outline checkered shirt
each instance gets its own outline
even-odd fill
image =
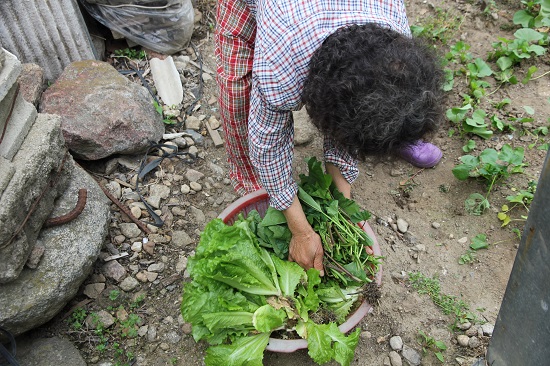
[[[301,97],[310,59],[315,50],[319,48],[325,39],[339,28],[355,24],[375,23],[409,36],[410,31],[403,2],[398,0],[245,0],[249,10],[256,20],[256,33],[253,51],[252,82],[248,126],[249,155],[262,185],[270,195],[270,205],[279,210],[288,209],[297,191],[297,185],[292,176],[292,165],[294,133],[292,118],[292,111],[301,109]],[[346,180],[351,183],[355,180],[358,174],[357,161],[344,151],[338,149],[330,137],[324,137],[324,160],[338,166]],[[240,0],[219,0],[224,3]]]

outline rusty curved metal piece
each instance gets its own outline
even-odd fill
[[[78,193],[78,198],[76,206],[68,213],[54,218],[47,219],[43,226],[44,228],[51,227],[61,225],[69,222],[75,219],[81,214],[85,207],[87,199],[87,191],[85,188],[81,188]]]

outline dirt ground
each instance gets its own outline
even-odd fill
[[[444,314],[428,295],[418,293],[407,280],[407,273],[419,272],[428,277],[438,277],[442,292],[462,300],[478,318],[494,325],[520,240],[512,228],[522,229],[523,221],[516,221],[502,229],[496,214],[514,189],[525,189],[529,181],[538,177],[547,151],[527,148],[534,138],[525,130],[548,125],[550,88],[549,79],[545,77],[522,84],[504,86],[482,100],[488,111],[491,105],[509,97],[511,103],[506,109],[508,116],[525,116],[524,105],[534,108],[534,121],[528,126],[517,126],[516,131],[498,132],[488,141],[470,136],[448,135],[455,126],[446,121],[433,141],[444,151],[443,160],[433,169],[418,169],[398,159],[370,160],[360,163],[360,175],[352,190],[353,198],[375,216],[369,221],[380,244],[383,256],[383,272],[380,301],[360,323],[363,332],[352,365],[382,365],[391,350],[388,340],[391,336],[400,335],[405,343],[422,354],[422,348],[419,342],[419,330],[448,346],[443,355],[447,365],[471,365],[476,358],[484,355],[488,338],[484,338],[480,347],[473,349],[456,345],[456,336],[461,333],[451,329],[452,317]],[[485,59],[499,36],[511,38],[514,31],[512,16],[519,8],[518,1],[442,1],[410,0],[406,2],[410,25],[427,25],[442,20],[447,30],[437,44],[442,53],[459,40],[469,44],[472,55]],[[525,147],[525,171],[506,180],[504,185],[496,187],[490,197],[491,207],[481,217],[465,213],[464,202],[471,193],[486,193],[485,185],[475,180],[458,181],[451,172],[464,152],[462,148],[470,138],[476,141],[475,155],[489,147],[500,149],[504,143]],[[141,357],[144,365],[202,365],[206,344],[196,342],[188,335],[184,335],[179,343],[167,351],[139,340],[133,352]],[[181,299],[179,290],[166,294],[150,289],[144,302],[150,321],[170,316],[177,318]],[[266,352],[263,364],[270,366],[302,366],[315,365],[304,349],[290,354]],[[296,175],[306,171],[305,158],[312,156],[322,157],[321,137],[317,135],[311,143],[296,147],[295,154]],[[486,234],[489,247],[485,250],[478,250],[472,263],[459,264],[459,258],[467,253],[473,238],[479,234]],[[465,78],[455,77],[455,85],[449,95],[447,108],[461,105],[461,93],[466,92]],[[382,223],[389,219],[403,219],[409,224],[408,235],[403,236]],[[211,37],[202,41],[200,48],[206,65],[214,71]],[[208,148],[203,164],[213,160],[226,169],[223,149]],[[441,365],[431,351],[423,355],[422,365]],[[85,344],[78,344],[88,362],[97,354]],[[60,318],[49,325],[61,335],[67,326]],[[541,73],[548,69],[548,56],[536,60]],[[206,89],[202,100],[210,100],[216,91],[211,83]],[[492,91],[498,88],[495,79],[488,78]],[[204,12],[205,24],[212,19],[212,13]],[[528,213],[520,210],[514,213],[514,219]],[[169,256],[178,254],[167,249],[164,254]],[[231,192],[230,186],[223,186],[224,191]],[[212,114],[216,113],[215,103],[211,108]]]

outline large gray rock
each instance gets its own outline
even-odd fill
[[[0,325],[16,335],[21,334],[50,320],[74,297],[79,287],[90,273],[106,237],[110,215],[109,202],[95,180],[81,168],[76,165],[69,186],[65,193],[55,204],[53,215],[58,216],[66,213],[74,208],[79,189],[87,188],[87,203],[82,213],[75,219],[63,225],[42,230],[36,244],[46,249],[35,271],[25,267],[17,279],[9,283],[0,285]]]
[[[69,148],[75,157],[87,160],[95,160],[104,158],[114,154],[134,154],[143,152],[152,142],[158,142],[164,132],[164,125],[161,117],[154,107],[152,98],[144,87],[130,81],[118,73],[109,63],[89,60],[70,63],[54,84],[43,93],[41,103],[41,112],[53,113],[62,116],[62,129]]]
[[[0,283],[4,283],[14,280],[22,270],[28,256],[45,221],[51,214],[54,200],[65,191],[74,165],[66,163],[58,175],[66,150],[60,127],[60,117],[52,115],[39,114],[33,127],[29,132],[11,163],[5,160],[0,161],[1,171],[6,170],[11,176],[9,182],[1,184],[4,188],[0,200]],[[34,210],[18,234],[14,236],[34,206]],[[44,192],[37,205],[34,204],[40,196]]]
[[[86,363],[76,347],[69,341],[65,339],[57,337],[45,338],[37,338],[22,336],[23,338],[17,340],[17,354],[16,358],[21,365],[30,366],[57,366],[61,365],[82,366],[86,366]]]

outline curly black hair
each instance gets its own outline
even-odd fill
[[[345,150],[357,158],[364,158],[368,155],[397,154],[400,148],[436,131],[443,114],[442,70],[435,52],[422,39],[408,37],[389,29],[371,23],[364,25],[353,25],[339,29],[328,37],[312,56],[309,73],[304,85],[303,101],[314,125],[325,135],[331,137]]]

